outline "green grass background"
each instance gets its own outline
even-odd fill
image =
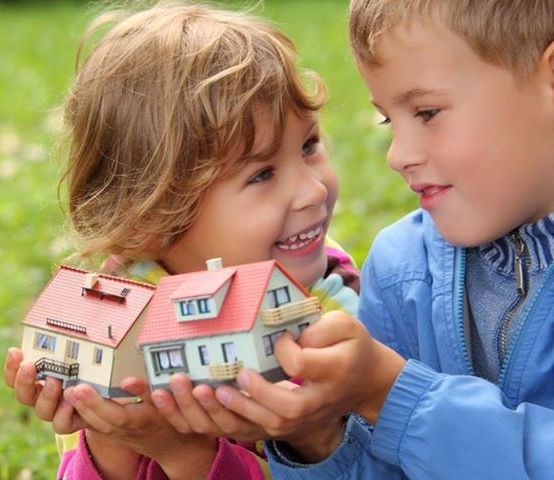
[[[31,301],[48,279],[53,268],[72,250],[63,229],[64,213],[58,202],[56,182],[64,164],[54,148],[60,132],[61,116],[58,108],[72,76],[76,46],[83,28],[99,8],[99,4],[65,0],[44,0],[34,2],[0,1],[0,164],[0,351],[2,363],[7,347],[19,343],[20,321]],[[415,206],[414,200],[399,178],[387,169],[384,158],[390,132],[376,127],[375,114],[349,52],[347,38],[347,0],[265,0],[255,11],[274,20],[296,43],[301,55],[301,64],[320,72],[329,89],[329,102],[322,114],[322,124],[330,139],[330,152],[341,182],[341,194],[331,232],[353,255],[360,266],[377,231]],[[54,478],[57,459],[51,427],[35,418],[32,411],[17,404],[11,391],[0,381],[0,480]],[[226,1],[233,6],[239,2]]]

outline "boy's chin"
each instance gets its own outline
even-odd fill
[[[439,225],[437,225],[437,229],[444,240],[451,244],[459,247],[468,248],[484,245],[493,241],[502,236],[503,235],[490,232],[479,231],[473,232],[468,228],[454,227],[456,228],[450,228]]]

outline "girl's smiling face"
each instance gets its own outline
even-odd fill
[[[222,257],[224,265],[228,266],[272,259],[278,260],[298,280],[307,287],[324,274],[327,264],[324,242],[338,192],[338,182],[320,139],[319,126],[316,117],[300,118],[291,111],[287,115],[283,136],[277,151],[268,158],[250,161],[237,173],[213,184],[202,200],[197,218],[193,224],[171,247],[161,259],[171,273],[181,273],[205,269],[205,261],[210,258]],[[271,125],[264,129],[264,115],[259,115],[257,133],[253,151],[263,151],[270,140],[272,130]]]
[[[451,243],[467,246],[473,246],[491,241],[507,233],[520,224],[536,220],[554,211],[554,176],[552,172],[554,156],[554,61],[545,57],[528,79],[519,79],[509,69],[484,61],[460,38],[438,23],[414,21],[394,28],[380,37],[377,53],[380,65],[373,67],[361,65],[360,69],[377,107],[392,127],[392,141],[388,153],[390,167],[402,175],[413,191],[420,196],[421,206],[431,214],[440,233]]]

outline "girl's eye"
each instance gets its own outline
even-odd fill
[[[390,118],[386,117],[385,117],[377,124],[380,126],[384,126],[390,124],[391,122]]]
[[[247,184],[253,184],[263,182],[271,179],[274,175],[274,167],[267,167],[257,173],[247,181]]]
[[[429,122],[432,119],[440,112],[440,109],[436,108],[432,109],[418,111],[416,114],[416,117],[420,117],[423,121],[425,123]]]
[[[319,136],[315,135],[306,140],[302,146],[302,152],[304,156],[308,156],[314,153],[316,150],[320,142],[320,140]]]

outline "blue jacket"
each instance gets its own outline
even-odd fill
[[[377,237],[362,272],[362,287],[359,317],[377,339],[390,346],[409,360],[392,388],[376,425],[372,428],[353,415],[349,418],[344,439],[332,456],[319,464],[303,467],[284,462],[270,445],[268,451],[272,473],[275,479],[391,479],[404,478],[428,480],[433,479],[554,479],[554,267],[548,269],[543,286],[532,301],[531,309],[515,335],[497,384],[473,376],[464,333],[464,294],[465,250],[448,244],[439,235],[427,213],[418,210],[381,232]]]

